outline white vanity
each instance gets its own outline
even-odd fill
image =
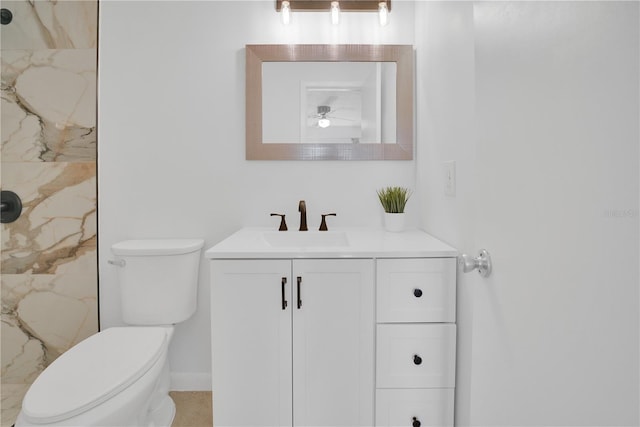
[[[323,232],[275,231],[258,228],[244,228],[205,252],[211,266],[213,411],[215,427],[232,426],[453,426],[456,334],[455,315],[456,263],[457,250],[418,230],[396,233],[365,229],[351,229]]]

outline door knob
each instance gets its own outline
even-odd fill
[[[472,258],[466,254],[462,254],[458,259],[458,265],[461,267],[462,271],[466,273],[477,269],[479,274],[483,277],[487,277],[491,274],[492,268],[492,264],[490,255],[488,251],[484,249],[481,249],[478,256],[476,258]]]
[[[22,211],[22,203],[20,197],[15,193],[11,191],[2,190],[1,193],[1,200],[0,205],[1,209],[0,216],[0,223],[9,223],[13,222],[18,219]]]

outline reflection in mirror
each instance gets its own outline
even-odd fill
[[[262,126],[263,143],[353,143],[396,143],[396,62],[264,62],[262,70]]]
[[[413,160],[413,54],[413,47],[409,45],[246,45],[246,159],[252,160]]]

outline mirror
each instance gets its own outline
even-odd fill
[[[262,69],[262,143],[268,143],[396,143],[396,62],[264,62]]]
[[[409,160],[413,158],[413,48],[409,45],[246,45],[246,159],[251,160]]]

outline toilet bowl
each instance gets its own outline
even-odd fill
[[[168,345],[173,332],[172,328],[151,327],[119,327],[105,330],[86,339],[65,353],[50,365],[36,380],[26,394],[16,426],[87,426],[91,425],[120,426],[170,425],[175,410],[171,399],[164,399],[168,392],[169,384],[169,373],[167,359]]]
[[[121,297],[129,299],[127,308],[123,308],[123,317],[131,319],[128,323],[146,326],[130,326],[109,328],[86,339],[64,353],[42,372],[29,389],[23,400],[22,409],[16,421],[16,427],[39,426],[170,426],[175,414],[175,406],[168,394],[170,386],[168,350],[173,332],[173,325],[191,316],[195,310],[195,304],[199,255],[204,241],[194,240],[130,241],[113,246],[112,250],[120,259],[118,263],[120,284],[130,288]],[[167,294],[172,300],[173,307],[167,308]],[[152,270],[145,276],[141,270]],[[138,302],[140,310],[134,308]],[[152,285],[154,292],[149,292]]]

